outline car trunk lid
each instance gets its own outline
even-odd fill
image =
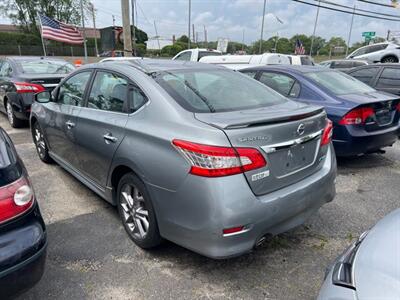
[[[320,148],[321,136],[326,123],[326,114],[321,107],[310,106],[295,102],[289,101],[281,104],[258,109],[219,113],[196,113],[195,117],[199,120],[223,130],[233,147],[249,147],[258,149],[262,154],[267,162],[266,166],[260,169],[249,171],[244,174],[254,194],[259,195],[265,194],[284,187],[299,181],[317,171],[321,166],[321,161],[326,153],[326,147]]]
[[[51,91],[53,90],[66,75],[67,74],[31,74],[24,76],[20,76],[22,81],[30,83],[39,84],[45,87],[46,90]]]

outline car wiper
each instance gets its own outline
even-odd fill
[[[210,112],[215,113],[216,111],[216,110],[207,98],[202,95],[201,94],[198,90],[194,87],[185,79],[184,78],[183,83],[196,95],[206,104],[210,111]],[[176,75],[167,71],[163,71],[166,73],[176,78],[181,81],[182,79]]]

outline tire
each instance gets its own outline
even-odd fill
[[[53,159],[49,156],[47,143],[46,142],[44,138],[43,132],[40,127],[38,122],[36,121],[32,126],[32,137],[39,157],[43,162],[48,163],[53,163]]]
[[[398,62],[398,58],[394,56],[386,56],[388,57],[384,57],[381,61],[383,63],[396,63]]]
[[[123,176],[119,182],[117,192],[117,206],[122,223],[129,236],[135,244],[144,249],[148,249],[153,248],[161,244],[162,240],[159,231],[154,209],[149,195],[143,182],[136,176],[132,173],[128,173]]]
[[[13,128],[18,128],[23,127],[25,123],[24,120],[18,119],[15,115],[14,110],[10,102],[8,100],[6,103],[6,107],[7,117],[10,124]]]

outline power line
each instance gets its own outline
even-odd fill
[[[395,19],[382,17],[364,14],[355,12],[354,15],[372,18],[382,20],[392,21],[399,22],[399,19]],[[353,12],[334,8],[326,6],[320,5],[321,9],[322,8],[334,11],[339,12],[350,14],[353,14]],[[293,0],[291,1],[296,2],[304,4],[311,6],[318,7],[319,5],[307,2],[300,0]]]
[[[395,8],[392,5],[388,4],[378,3],[373,1],[365,0],[359,0],[357,1],[362,2],[376,5],[386,7]]]
[[[396,18],[400,18],[400,16],[398,15],[389,14],[372,11],[358,8],[355,8],[355,11],[365,12],[366,13],[370,13],[383,16],[387,16]],[[354,8],[355,7],[340,4],[324,0],[321,0],[321,3],[324,3],[329,5],[334,6],[340,7],[353,10]],[[313,1],[317,1],[319,0],[315,0]]]

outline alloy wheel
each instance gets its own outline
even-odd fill
[[[14,123],[14,119],[13,110],[11,105],[8,101],[7,104],[7,116],[10,124],[13,125]]]
[[[137,239],[144,239],[148,233],[149,227],[149,213],[145,205],[145,200],[142,193],[140,191],[135,185],[131,184],[126,184],[121,188],[120,201],[120,205],[122,209],[123,220],[130,233]]]
[[[43,158],[46,154],[46,146],[43,135],[41,132],[40,128],[36,125],[34,131],[34,137],[37,150],[38,153],[41,158]]]

